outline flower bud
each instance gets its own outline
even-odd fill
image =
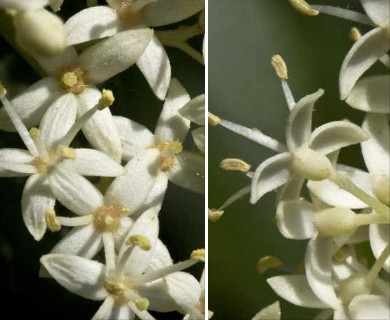
[[[35,10],[21,11],[16,14],[14,21],[16,33],[16,41],[21,48],[32,54],[48,56],[60,53],[66,47],[66,36],[63,21],[54,14],[44,9]]]
[[[334,208],[326,209],[322,211],[314,213],[314,224],[317,229],[322,236],[336,236],[341,235],[352,232],[359,226],[356,220],[356,215],[351,209],[345,208],[336,207]]]

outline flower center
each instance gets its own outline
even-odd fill
[[[110,232],[114,232],[118,230],[120,226],[120,221],[122,214],[128,212],[128,208],[117,206],[110,206],[104,205],[96,210],[93,214],[93,221],[94,225],[98,231],[103,232],[109,231]]]
[[[138,24],[142,21],[143,16],[142,9],[137,9],[134,5],[136,1],[134,0],[122,0],[119,5],[117,9],[117,14],[119,19],[125,26],[130,27],[134,26]]]
[[[60,81],[60,86],[66,93],[70,92],[77,95],[81,93],[85,88],[86,87],[85,82],[85,78],[86,72],[82,69],[80,67],[74,66],[71,66],[64,68],[60,73],[59,77]]]
[[[160,152],[161,155],[160,168],[163,171],[167,171],[173,167],[175,160],[175,155],[180,153],[183,149],[182,144],[177,140],[170,142],[160,142],[162,143],[152,145],[151,148],[157,148]]]

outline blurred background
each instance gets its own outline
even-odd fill
[[[23,222],[20,207],[21,196],[26,178],[0,178],[0,294],[2,298],[1,304],[3,315],[7,312],[15,317],[47,319],[90,319],[102,303],[87,300],[69,293],[52,279],[42,279],[38,277],[39,260],[42,255],[47,254],[56,243],[66,232],[65,228],[60,232],[55,234],[48,232],[40,242],[36,242],[28,232]],[[170,183],[167,192],[164,204],[160,213],[160,237],[169,249],[172,257],[175,262],[187,259],[192,250],[205,247],[204,216],[204,196],[180,188]],[[163,103],[155,97],[139,70],[134,66],[98,87],[113,90],[116,100],[111,109],[113,114],[126,116],[146,126],[153,132]],[[8,98],[14,97],[40,78],[30,66],[2,36],[0,36],[0,80],[8,90]],[[204,80],[205,74],[203,66],[179,50],[171,48],[166,48],[172,67],[172,76],[177,78],[188,91],[192,98],[205,92]],[[75,13],[85,8],[86,1],[72,0],[65,0],[59,15],[65,20]],[[25,148],[17,133],[0,132],[0,148]],[[199,36],[189,42],[201,53],[203,37]],[[182,315],[175,313],[159,314],[158,319],[181,319]],[[203,263],[188,269],[199,279],[203,269]],[[0,10],[0,33],[11,31],[6,29],[4,12]],[[86,146],[87,142],[80,134],[72,146]],[[189,25],[196,23],[199,17],[195,16],[183,22]],[[189,134],[186,149],[194,148]],[[178,28],[177,24],[162,29],[171,29]],[[99,1],[104,6],[106,1]],[[56,207],[61,212],[64,208]]]
[[[285,128],[288,111],[279,80],[269,62],[273,54],[280,54],[287,63],[289,71],[289,84],[296,100],[321,88],[325,89],[325,94],[316,105],[313,117],[314,127],[329,121],[347,118],[360,125],[364,114],[349,107],[338,99],[338,75],[342,62],[352,43],[348,35],[350,28],[356,26],[363,32],[368,31],[366,27],[341,19],[320,14],[316,17],[303,16],[291,8],[287,0],[214,0],[209,2],[209,43],[208,47],[209,69],[208,89],[209,93],[209,111],[225,119],[253,128],[257,128],[266,134],[285,143]],[[266,278],[280,274],[295,273],[303,260],[306,241],[288,241],[280,235],[275,224],[275,193],[268,193],[255,205],[249,205],[249,196],[244,197],[226,210],[218,222],[209,222],[209,309],[215,312],[213,319],[250,319],[261,309],[278,299],[266,282]],[[249,179],[239,172],[227,172],[219,169],[219,162],[225,158],[240,158],[252,165],[253,171],[262,162],[276,153],[232,133],[221,127],[209,127],[209,208],[218,208],[229,196],[250,183]],[[281,299],[282,319],[311,319],[318,311],[292,306]],[[285,271],[270,270],[262,275],[256,272],[257,259],[267,255],[277,256],[285,265]],[[364,167],[358,146],[341,151],[340,162],[358,167]],[[322,0],[315,3],[339,6],[363,12],[358,0]],[[377,64],[369,73],[374,73],[383,68]]]

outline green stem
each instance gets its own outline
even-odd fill
[[[390,248],[388,243],[387,245],[382,252],[369,272],[366,277],[366,283],[370,286],[372,286],[379,273],[390,254]]]

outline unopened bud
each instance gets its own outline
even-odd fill
[[[347,208],[336,207],[334,208],[326,209],[322,211],[314,213],[314,224],[317,229],[322,236],[334,236],[343,235],[354,231],[358,227],[357,223],[356,214],[351,210]]]

